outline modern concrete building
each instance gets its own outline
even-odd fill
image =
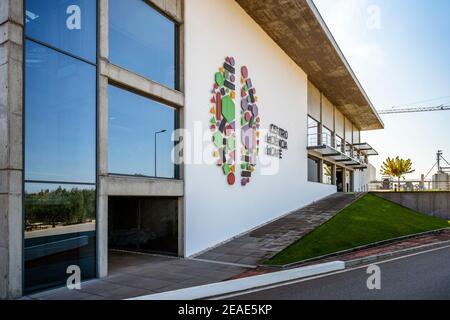
[[[364,191],[374,172],[367,158],[376,153],[361,137],[361,130],[383,129],[383,124],[312,2],[308,0],[233,0],[215,1],[193,0],[25,0],[0,0],[0,298],[17,298],[26,293],[66,284],[68,266],[79,266],[83,279],[108,276],[108,250],[116,249],[167,254],[191,257],[249,230],[338,191]]]

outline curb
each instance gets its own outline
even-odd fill
[[[362,250],[374,248],[380,246],[394,243],[399,241],[411,239],[419,237],[433,234],[445,231],[450,230],[450,228],[442,228],[444,229],[439,229],[411,235],[386,240],[370,244],[341,251],[309,259],[284,265],[262,265],[259,267],[264,267],[282,269],[286,269],[291,268],[309,263],[340,256],[343,255],[356,252]]]
[[[304,278],[336,271],[345,270],[345,262],[337,261],[294,269],[272,273],[241,279],[228,281],[173,291],[156,294],[133,298],[128,300],[140,301],[161,300],[169,301],[186,300],[202,300],[230,294],[242,292],[247,290],[260,288]]]
[[[442,248],[450,246],[450,241],[443,241],[441,242],[428,244],[416,247],[403,249],[401,250],[375,255],[353,260],[347,261],[345,263],[346,268],[351,268],[356,267],[362,265],[374,263],[393,258],[395,258],[410,254],[418,253],[424,251]]]

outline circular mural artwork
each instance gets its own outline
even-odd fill
[[[237,123],[236,118],[236,63],[234,57],[227,57],[223,65],[214,76],[214,84],[211,101],[212,105],[210,112],[212,117],[210,121],[210,129],[212,133],[212,141],[216,148],[214,152],[214,157],[217,158],[217,166],[221,168],[226,177],[229,185],[234,185],[237,179],[236,158],[237,143],[236,138]],[[260,140],[260,123],[259,110],[257,105],[258,99],[249,74],[248,68],[245,66],[240,69],[241,85],[240,95],[241,101],[240,121],[241,131],[241,143],[242,147],[241,152],[242,157],[240,163],[241,186],[245,186],[250,183],[251,178],[254,173],[259,152]]]

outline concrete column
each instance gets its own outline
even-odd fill
[[[107,178],[100,177],[98,182],[97,189],[97,275],[100,279],[108,276],[108,189]]]
[[[334,165],[331,167],[333,168],[332,173],[332,183],[333,185],[337,185],[337,167],[338,166]]]
[[[23,136],[22,131],[23,109],[23,43],[22,39],[23,27],[23,10],[22,1],[8,0],[0,0],[0,299],[12,299],[22,296],[22,260],[23,238],[22,198],[23,192],[22,188],[23,174]]]
[[[97,165],[98,169],[97,190],[97,276],[101,278],[108,276],[108,178],[108,154],[109,128],[109,111],[108,88],[108,77],[102,73],[102,65],[108,64],[109,58],[109,0],[99,0],[99,28],[98,32],[99,36],[99,41],[98,82],[98,99],[97,106],[98,110],[97,125],[98,129],[97,140]]]
[[[98,172],[97,187],[97,245],[98,277],[102,278],[108,275],[108,191],[108,133],[109,119],[108,96],[108,79],[100,74],[98,84],[98,112],[97,123],[98,129],[97,142],[98,146],[97,151],[98,152],[97,159]]]

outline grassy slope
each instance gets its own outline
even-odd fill
[[[449,227],[449,222],[421,214],[380,198],[374,195],[369,194],[352,204],[332,219],[267,262],[267,264],[280,265],[296,262],[356,247],[403,236]]]

